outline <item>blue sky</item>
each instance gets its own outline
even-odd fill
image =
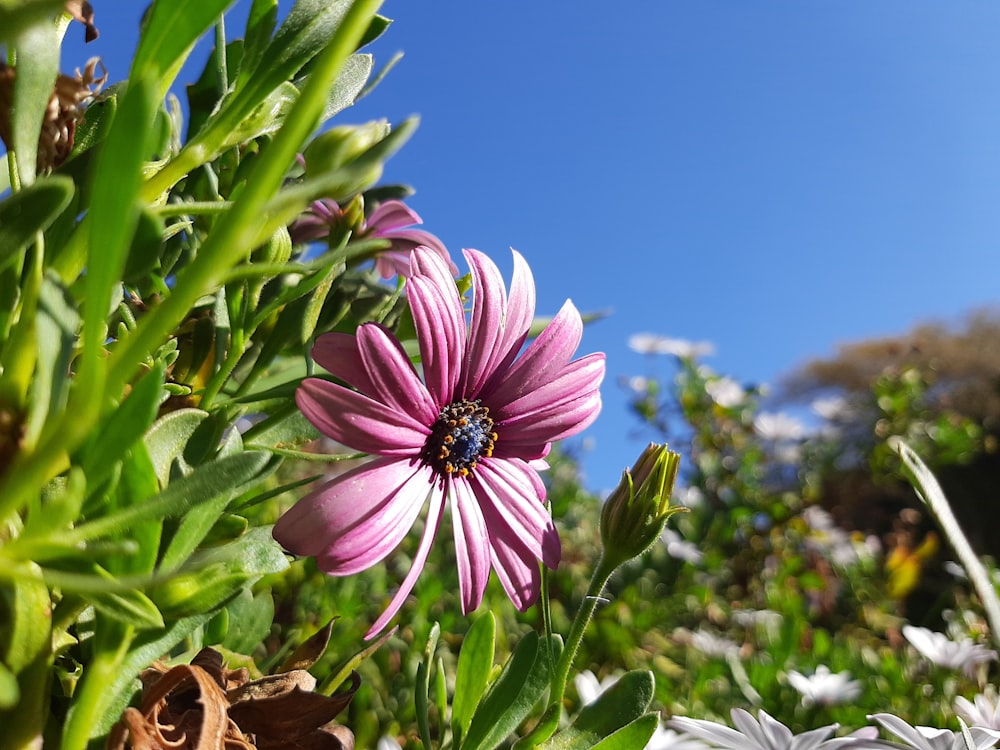
[[[810,358],[833,354],[838,343],[903,332],[922,319],[958,321],[971,309],[997,302],[1000,177],[1000,5],[991,3],[901,2],[635,2],[610,5],[593,0],[492,3],[386,1],[381,11],[395,22],[371,48],[379,68],[398,50],[406,55],[373,94],[339,117],[340,123],[421,115],[421,126],[411,141],[388,165],[385,180],[411,184],[418,190],[409,202],[458,258],[462,246],[483,249],[510,272],[509,246],[523,252],[535,272],[541,314],[554,314],[567,296],[583,311],[611,311],[587,330],[581,352],[601,350],[609,356],[604,413],[587,434],[593,447],[583,458],[589,486],[610,488],[643,446],[617,378],[648,372],[648,361],[627,348],[628,335],[642,331],[715,343],[718,352],[705,363],[744,382],[770,382]],[[67,48],[64,69],[81,66],[89,53],[105,56],[113,81],[125,76],[142,3],[96,1],[101,39],[86,50]],[[241,35],[235,19],[227,32]]]

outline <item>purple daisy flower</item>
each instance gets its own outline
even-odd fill
[[[412,253],[408,297],[416,327],[423,372],[422,380],[392,333],[374,322],[359,326],[356,336],[331,332],[318,338],[312,356],[321,366],[356,390],[317,377],[304,380],[295,397],[302,412],[324,435],[377,458],[318,487],[289,510],[274,527],[274,538],[295,554],[317,557],[319,568],[332,575],[350,575],[380,562],[401,542],[427,505],[426,525],[408,575],[366,637],[376,635],[398,611],[422,569],[448,503],[452,517],[463,613],[479,606],[492,568],[516,607],[523,611],[536,601],[540,590],[539,560],[551,569],[560,561],[560,541],[545,502],[545,489],[537,472],[553,441],[579,432],[595,420],[601,405],[599,387],[605,371],[604,354],[593,354],[570,361],[582,337],[582,318],[569,300],[536,339],[522,351],[534,313],[535,289],[531,272],[521,255],[514,252],[514,270],[509,297],[497,266],[479,251],[463,251],[472,271],[474,297],[470,321],[466,321],[463,303],[447,265],[431,250],[419,247]]]
[[[375,268],[384,280],[397,275],[404,277],[410,277],[410,257],[412,250],[419,246],[428,248],[445,261],[453,275],[459,271],[452,261],[447,249],[438,237],[424,230],[410,227],[424,223],[419,215],[399,200],[388,200],[378,205],[356,232],[357,237],[384,239],[390,241],[390,247],[376,255]],[[297,244],[326,239],[331,229],[341,222],[345,221],[344,212],[336,201],[329,199],[314,201],[309,209],[296,220],[289,229],[292,241]]]

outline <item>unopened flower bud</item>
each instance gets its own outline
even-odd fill
[[[642,554],[661,536],[668,516],[683,509],[679,506],[670,507],[670,501],[679,468],[680,455],[669,450],[666,445],[650,444],[639,457],[631,470],[625,470],[618,486],[607,499],[602,510],[600,530],[606,560],[614,567]]]
[[[304,153],[307,177],[319,176],[346,166],[388,135],[390,128],[386,120],[370,121],[363,125],[334,127],[318,136],[309,144]]]

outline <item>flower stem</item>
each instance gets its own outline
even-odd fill
[[[587,627],[592,619],[605,587],[615,569],[603,552],[593,574],[586,594],[576,614],[552,678],[548,705],[539,722],[531,732],[516,743],[515,750],[525,750],[536,747],[547,740],[559,726],[563,700],[570,670]]]

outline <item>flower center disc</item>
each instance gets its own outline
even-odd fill
[[[489,409],[477,401],[462,400],[444,407],[432,427],[432,431],[426,442],[423,454],[423,460],[441,475],[458,474],[466,477],[475,467],[478,459],[492,455],[498,436],[493,430],[494,422],[488,415]]]

